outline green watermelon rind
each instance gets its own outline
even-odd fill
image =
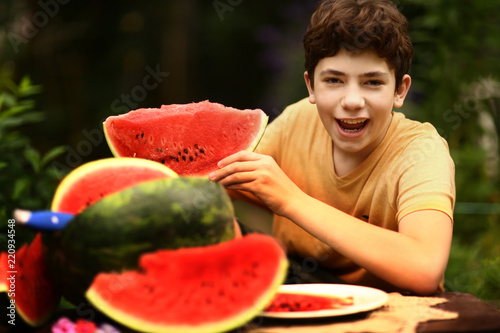
[[[84,210],[72,220],[56,239],[57,244],[54,256],[58,259],[65,296],[71,303],[77,303],[83,299],[83,295],[95,275],[100,272],[118,271],[136,268],[138,258],[141,254],[160,249],[168,249],[215,244],[229,240],[234,238],[234,209],[227,193],[221,185],[200,177],[178,177],[146,182],[117,193],[107,196]]]
[[[262,116],[259,131],[254,140],[249,146],[246,150],[249,151],[254,151],[258,145],[264,134],[268,124],[269,117],[267,115],[263,115],[265,116]]]
[[[111,152],[113,156],[119,158],[120,156],[112,142],[111,138],[109,136],[108,132],[106,128],[106,122],[104,122],[102,123],[105,139]]]
[[[145,332],[154,333],[176,333],[180,332],[187,333],[212,333],[229,331],[245,324],[260,314],[272,300],[276,294],[286,278],[288,267],[288,259],[283,255],[276,267],[276,273],[272,281],[259,299],[248,309],[223,321],[201,325],[192,326],[186,325],[173,325],[169,326],[151,323],[132,316],[125,312],[114,308],[99,294],[97,290],[91,287],[86,291],[86,298],[97,308],[111,318],[132,329]]]

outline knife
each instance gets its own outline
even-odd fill
[[[56,231],[61,230],[73,219],[75,215],[70,213],[66,213],[49,211],[32,211],[20,209],[16,209],[13,213],[15,221],[19,223],[35,229],[47,231]]]

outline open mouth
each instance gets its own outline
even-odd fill
[[[339,125],[344,131],[352,133],[358,132],[364,128],[368,122],[368,119],[342,119],[344,120],[337,119],[337,121]]]

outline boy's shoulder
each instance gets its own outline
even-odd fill
[[[393,139],[405,137],[411,140],[412,138],[427,137],[427,136],[436,138],[441,137],[438,132],[436,128],[431,124],[427,122],[422,122],[415,120],[407,118],[404,113],[393,111],[393,118],[389,135],[391,135]]]
[[[306,113],[317,112],[316,105],[311,103],[308,98],[309,97],[306,97],[299,100],[298,101],[287,106],[283,112],[283,113],[288,114],[292,114],[299,113],[297,114]]]
[[[434,126],[427,122],[421,122],[406,118],[405,115],[399,112],[394,112],[393,119],[388,134],[382,144],[386,146],[381,149],[390,151],[394,154],[398,155],[400,159],[407,159],[409,156],[421,158],[425,156],[436,158],[440,155],[445,156],[449,155],[449,148],[446,140],[442,137]]]

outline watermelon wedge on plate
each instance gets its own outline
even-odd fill
[[[198,103],[164,105],[159,108],[148,108],[135,110],[121,115],[108,117],[104,123],[104,131],[107,142],[114,156],[119,157],[134,157],[147,159],[159,162],[166,165],[180,175],[205,176],[215,169],[218,161],[241,150],[254,150],[263,134],[268,122],[268,117],[261,109],[247,110],[241,110],[225,106],[221,104],[203,101]]]

